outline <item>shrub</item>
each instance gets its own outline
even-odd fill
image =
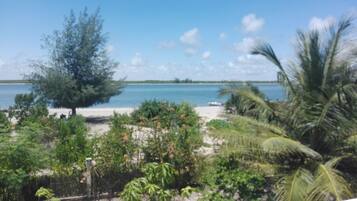
[[[34,175],[36,172],[45,167],[47,155],[42,146],[33,142],[21,138],[4,136],[0,136],[0,200],[6,200],[10,201],[15,200],[20,200],[22,187],[26,182],[29,179],[30,175]]]
[[[45,187],[40,187],[36,192],[36,194],[35,192],[36,197],[40,198],[44,198],[47,201],[60,201],[60,199],[55,197],[54,193],[53,193],[52,189],[44,188]]]
[[[32,93],[28,94],[17,94],[15,98],[15,105],[10,107],[9,110],[9,115],[11,118],[13,117],[17,119],[19,125],[20,124],[21,125],[23,121],[27,120],[28,121],[35,121],[35,120],[48,115],[48,111],[47,106],[45,102],[41,100],[36,98],[36,96]]]
[[[237,200],[238,198],[244,200],[257,200],[262,197],[264,193],[265,179],[262,175],[251,171],[243,170],[239,168],[239,163],[232,154],[231,156],[225,157],[220,157],[215,161],[214,168],[210,169],[210,173],[205,173],[205,176],[210,178],[204,178],[205,181],[209,181],[208,185],[210,185],[213,191],[206,196],[206,200]]]
[[[174,169],[170,164],[166,163],[147,163],[142,170],[144,174],[144,177],[134,179],[126,185],[124,189],[120,195],[124,201],[138,201],[143,200],[144,197],[148,197],[151,200],[155,200],[166,201],[170,200],[173,196],[174,192],[168,189],[167,190],[168,185],[172,182],[174,174]]]
[[[176,187],[182,187],[193,183],[198,169],[197,163],[199,158],[194,151],[202,144],[202,140],[198,129],[194,128],[183,128],[171,130],[167,132],[155,130],[149,138],[143,147],[144,157],[145,162],[164,162],[172,164],[175,169],[178,173],[176,176]]]
[[[56,124],[57,124],[59,120],[54,118],[55,117],[50,116],[49,118],[42,118],[35,121],[24,121],[21,126],[17,128],[16,133],[22,138],[36,143],[41,144],[50,149],[54,147],[54,141],[56,140],[57,136],[57,129]]]
[[[83,117],[77,116],[73,116],[66,120],[59,120],[56,127],[57,131],[57,141],[54,152],[55,154],[55,171],[64,171],[69,174],[76,168],[84,167],[84,163],[85,159],[91,152],[90,144],[87,138],[87,129]]]
[[[150,100],[142,103],[139,108],[132,113],[132,117],[134,122],[138,123],[145,126],[153,126],[159,123],[161,128],[170,128],[186,126],[195,127],[193,126],[198,126],[199,118],[197,114],[194,110],[190,105],[186,103],[178,104],[168,102],[166,101]]]
[[[144,158],[145,162],[154,162],[161,163],[163,162],[172,164],[176,171],[178,172],[175,185],[179,187],[185,186],[193,182],[197,169],[197,162],[198,158],[194,151],[202,145],[202,137],[199,130],[199,118],[197,114],[191,106],[185,103],[181,104],[170,103],[165,101],[159,101],[154,100],[150,101],[145,101],[132,115],[133,122],[152,127],[152,131],[148,134],[148,138],[141,148],[145,156]]]
[[[232,125],[228,122],[226,120],[214,119],[210,121],[207,124],[207,125],[209,128],[218,129],[227,129],[232,128]]]
[[[4,113],[0,111],[0,134],[5,133],[9,133],[11,129],[11,124],[8,118],[5,113]]]
[[[95,146],[95,153],[94,157],[97,163],[97,168],[104,171],[108,171],[125,172],[130,170],[132,164],[132,160],[135,150],[135,146],[132,135],[132,129],[127,128],[124,126],[128,121],[129,116],[125,115],[114,114],[114,116],[111,120],[111,128],[109,132],[105,135],[98,137],[95,141],[94,148]]]

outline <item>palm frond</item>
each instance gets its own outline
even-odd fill
[[[282,74],[282,75],[287,82],[292,92],[294,93],[294,88],[290,80],[288,75],[283,67],[281,63],[277,57],[273,49],[270,44],[266,43],[261,43],[252,49],[251,53],[255,55],[261,55],[268,59],[270,61],[275,65],[278,67]]]
[[[321,155],[315,151],[297,141],[288,138],[282,137],[272,137],[262,142],[262,147],[265,153],[266,153],[273,158],[288,158],[292,156],[300,156],[304,158],[319,159],[321,159]]]
[[[352,19],[350,18],[343,18],[339,23],[336,30],[332,27],[330,31],[331,33],[331,39],[328,41],[326,49],[326,53],[325,57],[324,66],[323,79],[321,88],[323,89],[326,87],[326,83],[328,79],[330,76],[331,69],[334,67],[334,63],[336,59],[336,57],[339,51],[339,48],[342,37],[344,36],[351,26],[352,24]]]
[[[309,185],[311,184],[313,180],[313,175],[307,170],[302,168],[298,168],[292,175],[288,175],[280,179],[277,184],[276,189],[276,198],[275,196],[276,201],[301,201],[306,199],[307,193]]]
[[[255,127],[260,128],[264,128],[277,135],[280,136],[286,137],[287,136],[286,131],[282,128],[278,126],[273,124],[267,123],[251,118],[243,116],[240,116],[238,115],[234,117],[234,120],[243,121],[248,123],[254,126]]]
[[[221,96],[229,94],[231,97],[226,104],[230,105],[236,109],[238,114],[246,115],[267,120],[270,117],[274,116],[275,109],[272,106],[269,101],[265,99],[265,95],[261,92],[260,92],[258,88],[248,83],[248,84],[242,86],[236,85],[228,85],[222,88],[221,88],[219,92]]]
[[[347,138],[346,142],[348,146],[355,150],[357,150],[357,134],[356,134],[354,135],[353,135],[348,138]]]
[[[341,175],[340,172],[330,166],[330,164],[324,165],[325,164],[320,164],[317,170],[316,174],[316,178],[313,183],[309,191],[308,196],[306,200],[311,201],[321,201],[332,200],[341,201],[350,198],[352,194],[349,185]]]

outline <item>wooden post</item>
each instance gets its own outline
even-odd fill
[[[91,187],[92,183],[91,173],[92,163],[92,158],[86,158],[85,162],[86,164],[86,183],[87,195],[87,199],[90,200],[92,196],[91,197],[92,193],[91,191],[92,191]]]

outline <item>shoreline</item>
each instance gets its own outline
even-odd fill
[[[77,114],[82,116],[87,119],[87,126],[89,130],[89,135],[96,136],[104,134],[110,130],[110,126],[109,119],[113,114],[115,112],[121,114],[129,114],[135,110],[135,107],[114,107],[112,108],[77,108]],[[224,106],[201,106],[199,107],[194,107],[194,109],[197,113],[203,123],[206,123],[213,119],[220,119],[224,118]],[[50,115],[56,115],[58,118],[62,114],[68,116],[71,110],[66,108],[49,108],[48,110]]]
[[[111,108],[78,108],[77,110],[77,114],[87,118],[106,118],[112,116],[114,112],[121,114],[129,114],[134,111],[137,107],[115,107]],[[194,107],[195,110],[198,114],[203,120],[208,121],[216,118],[220,118],[224,113],[224,107],[222,106],[197,106],[199,107]],[[71,110],[66,108],[48,108],[50,116],[55,114],[59,116],[59,115],[63,114],[67,116],[69,115]]]

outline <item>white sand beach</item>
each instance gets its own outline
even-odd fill
[[[98,118],[103,117],[103,118],[112,116],[114,112],[121,114],[127,113],[128,114],[132,112],[136,108],[79,108],[76,113],[85,117],[94,117]],[[219,106],[203,106],[201,107],[195,107],[195,110],[204,121],[208,121],[212,119],[220,118],[220,117],[223,113],[223,107]],[[70,114],[70,109],[62,108],[52,108],[48,110],[51,115],[55,114],[60,115],[62,114],[66,115]]]
[[[114,112],[121,114],[126,114],[124,113],[130,114],[136,108],[79,108],[76,113],[85,117],[89,119],[87,123],[89,130],[89,134],[94,135],[103,134],[109,130],[109,126],[108,121],[109,117],[113,115]],[[195,107],[195,109],[198,114],[203,122],[207,122],[213,119],[218,119],[223,118],[223,114],[224,108],[220,106],[204,106],[200,107]],[[63,114],[67,116],[70,114],[70,109],[62,108],[50,108],[49,111],[50,114],[59,116]]]

